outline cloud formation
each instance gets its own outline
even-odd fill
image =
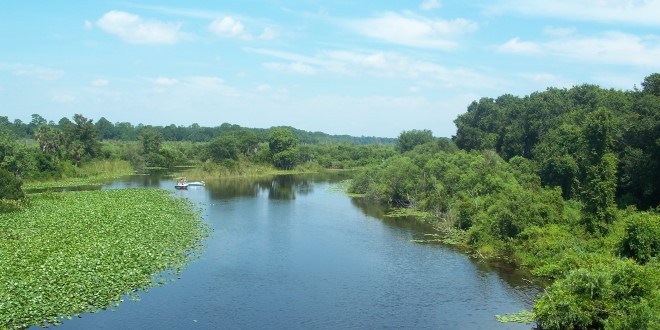
[[[438,0],[425,0],[420,6],[421,9],[426,11],[436,9],[441,7],[440,1]]]
[[[469,20],[460,18],[451,20],[433,19],[418,16],[411,14],[401,14],[392,12],[388,12],[377,17],[351,21],[347,22],[348,28],[361,35],[389,43],[412,47],[442,49],[447,50],[453,49],[458,47],[457,38],[463,35],[474,32],[478,29],[478,24]]]
[[[633,25],[660,26],[660,19],[658,19],[658,13],[660,13],[660,0],[557,0],[553,1],[539,0],[528,0],[524,1],[514,0],[507,0],[493,4],[491,10],[495,12],[507,11],[520,13],[525,15],[539,17],[556,17],[580,21],[593,21],[607,23],[624,23]]]
[[[219,36],[224,37],[236,37],[249,38],[249,34],[245,31],[245,27],[242,23],[230,16],[226,16],[222,18],[214,20],[208,27],[210,31]]]
[[[596,36],[584,36],[570,35],[543,42],[535,42],[521,41],[516,37],[499,46],[497,51],[505,53],[534,54],[543,54],[549,56],[561,58],[577,62],[598,63],[635,66],[653,68],[660,68],[660,64],[657,60],[660,56],[660,36],[640,36],[613,31],[602,33]]]
[[[140,16],[126,12],[113,10],[105,14],[96,22],[97,26],[106,32],[117,36],[124,41],[135,44],[148,44],[152,45],[161,44],[172,44],[176,43],[184,38],[185,34],[180,31],[181,25],[178,23],[165,23],[154,20],[143,20]]]

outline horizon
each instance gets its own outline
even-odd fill
[[[7,3],[1,14],[0,51],[0,102],[3,106],[2,116],[30,123],[32,113],[54,121],[80,114],[97,122],[102,116],[113,123],[128,122],[134,125],[218,127],[223,123],[261,129],[282,126],[334,135],[396,138],[402,131],[429,129],[437,137],[450,137],[457,132],[453,120],[466,111],[471,101],[508,94],[520,97],[552,88],[569,88],[586,83],[621,90],[633,90],[649,75],[660,70],[660,22],[654,13],[660,12],[660,0],[633,2],[580,0],[551,2],[506,0],[469,2],[428,0],[402,3],[391,0],[373,3],[268,0],[264,2],[235,0],[228,3],[168,1],[63,3],[28,1]]]

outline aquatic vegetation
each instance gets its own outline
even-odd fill
[[[502,323],[532,323],[534,319],[534,313],[530,311],[526,310],[522,310],[517,313],[513,313],[502,315],[497,315],[495,316],[498,321]]]
[[[163,283],[176,274],[193,258],[199,255],[201,244],[208,235],[209,229],[201,220],[200,214],[188,200],[172,197],[171,192],[149,189],[114,190],[35,194],[30,196],[31,202],[29,206],[10,214],[0,214],[0,324],[0,328],[25,328],[35,325],[43,326],[59,323],[65,318],[118,305],[126,293],[136,297],[138,292]]]

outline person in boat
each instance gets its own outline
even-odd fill
[[[178,185],[182,186],[186,183],[185,182],[184,178],[180,178],[179,183],[178,181]]]

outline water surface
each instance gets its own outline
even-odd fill
[[[214,231],[201,258],[190,263],[177,280],[140,295],[141,301],[126,301],[113,311],[105,311],[64,322],[60,329],[369,329],[396,328],[447,329],[530,329],[529,325],[498,323],[494,316],[530,308],[530,298],[534,292],[518,275],[492,269],[449,247],[412,243],[410,240],[423,238],[430,228],[407,219],[380,219],[375,216],[383,213],[378,206],[350,198],[330,188],[337,178],[332,175],[282,176],[271,179],[209,181],[206,187],[192,187],[186,191],[173,191],[174,180],[151,176],[138,176],[120,180],[103,188],[146,187],[169,189],[177,196],[190,199],[202,208],[204,219]]]

